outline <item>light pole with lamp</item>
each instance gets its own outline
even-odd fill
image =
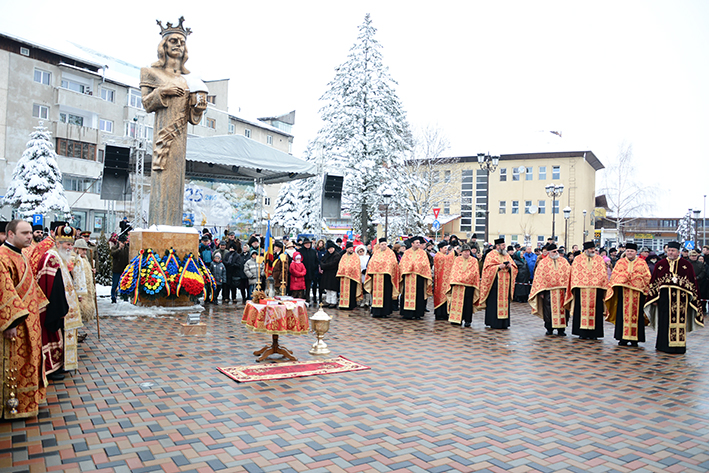
[[[477,158],[480,169],[485,171],[488,173],[488,177],[486,187],[486,202],[485,225],[485,241],[489,243],[489,208],[490,204],[489,199],[489,195],[490,183],[489,174],[494,173],[499,163],[499,156],[491,156],[488,154],[478,153]],[[477,210],[476,208],[474,216],[477,217]],[[473,218],[473,222],[475,222],[475,218]],[[474,224],[472,228],[476,228]]]
[[[567,250],[568,246],[567,247],[568,226],[568,222],[572,211],[571,207],[567,206],[563,210],[565,221],[565,230],[564,247],[565,251]]]
[[[388,211],[391,200],[393,196],[393,192],[388,188],[383,191],[382,195],[385,207],[385,233],[384,237],[388,239]]]
[[[555,205],[556,199],[563,194],[564,186],[563,184],[556,185],[552,184],[548,184],[545,188],[547,194],[552,200],[552,233],[551,237],[553,242],[555,242]]]
[[[587,211],[585,210],[582,211],[583,215],[584,226],[583,231],[583,242],[584,244],[587,238],[586,221],[586,217]]]
[[[699,249],[700,248],[699,244],[698,233],[698,222],[701,211],[697,209],[695,209],[694,211],[693,209],[695,224],[695,250]]]

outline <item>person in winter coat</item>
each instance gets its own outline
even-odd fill
[[[259,267],[257,262],[258,252],[255,248],[250,251],[250,257],[244,264],[244,273],[247,279],[248,283],[248,294],[247,298],[250,300],[253,292],[257,283],[259,275]]]
[[[365,246],[361,245],[357,246],[355,252],[359,256],[361,268],[361,279],[363,285],[365,279],[367,267],[370,257]],[[371,299],[372,297],[370,293],[364,291],[364,296],[362,300],[359,304],[360,307],[371,307]]]
[[[341,256],[337,245],[329,239],[326,245],[327,252],[320,261],[320,267],[322,271],[321,278],[322,287],[326,290],[326,302],[323,307],[337,307],[339,302],[338,294],[339,288],[339,281],[337,277],[337,273]]]
[[[512,258],[518,269],[518,272],[515,284],[514,296],[514,300],[518,302],[527,302],[531,287],[531,277],[527,261],[520,251],[516,251],[512,254]]]
[[[310,301],[310,288],[313,287],[313,282],[318,272],[318,257],[316,251],[312,247],[312,242],[307,237],[302,240],[302,246],[298,251],[302,256],[302,262],[306,268],[305,285],[305,294],[304,294],[306,301]],[[317,303],[317,289],[313,288],[312,300],[313,304]]]
[[[218,297],[223,287],[226,280],[226,268],[222,262],[221,253],[215,253],[213,258],[214,258],[210,266],[210,270],[215,280],[217,287],[213,297],[213,303],[218,305]],[[223,294],[223,302],[225,302],[224,296]]]
[[[305,295],[306,285],[306,278],[307,270],[302,261],[302,256],[299,252],[295,252],[293,256],[293,262],[289,265],[290,281],[290,289],[294,298],[303,299]]]
[[[212,253],[212,257],[213,259],[215,254],[219,253],[221,256],[222,263],[225,263],[226,258],[228,250],[227,249],[226,241],[222,240],[219,244],[218,248],[213,251]]]
[[[529,272],[530,280],[533,280],[535,267],[537,260],[537,255],[533,251],[531,246],[527,246],[524,251],[523,256],[526,262]]]
[[[313,294],[315,295],[317,291],[318,298],[314,303],[322,302],[324,290],[322,287],[321,278],[320,262],[327,252],[325,248],[325,243],[323,239],[318,240],[315,250],[317,257],[317,269],[314,276],[313,281]]]

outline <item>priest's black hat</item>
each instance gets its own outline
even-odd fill
[[[378,241],[379,243],[383,242],[387,242],[387,239],[384,237],[382,237],[378,239]]]
[[[50,232],[52,232],[57,228],[61,226],[66,225],[66,222],[62,221],[54,221],[50,223]]]
[[[592,249],[590,248],[595,248],[595,244],[591,241],[588,241],[583,243],[583,250]]]
[[[337,244],[331,240],[327,240],[326,247],[326,249],[333,248],[337,250],[339,248]]]
[[[304,237],[302,241],[302,243],[303,245],[307,243],[313,243],[306,237]]]
[[[33,225],[32,228],[33,232],[36,231],[42,231],[44,230],[42,225]]]
[[[549,243],[551,244],[544,245],[548,252],[549,251],[557,250],[557,246],[553,243]]]
[[[438,248],[441,249],[447,246],[448,246],[448,242],[442,241],[439,243],[438,244]]]
[[[633,243],[627,243],[626,245],[626,249],[636,250],[636,252],[638,248],[637,244]]]
[[[465,251],[471,251],[471,247],[465,244],[461,246],[461,253]]]
[[[354,246],[352,241],[347,241],[346,245],[345,246],[346,250],[348,248],[353,248],[353,246]]]
[[[417,241],[421,244],[426,244],[426,239],[422,236],[418,236],[411,238],[411,242]]]
[[[679,250],[681,249],[681,247],[680,243],[676,241],[672,241],[667,244],[668,248],[673,248]]]
[[[507,251],[514,251],[514,247],[512,245],[508,245],[510,246],[507,246]]]
[[[472,239],[476,239],[478,238],[476,233],[474,233],[471,237]]]
[[[502,244],[506,243],[505,242],[504,238],[499,238],[494,240],[494,245]]]
[[[279,248],[279,249],[283,249],[283,243],[279,241],[275,241],[273,244],[273,246]]]

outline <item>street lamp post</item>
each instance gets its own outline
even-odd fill
[[[485,225],[485,241],[489,243],[489,208],[490,204],[489,199],[489,195],[490,183],[489,174],[494,173],[499,163],[499,156],[491,156],[488,154],[478,153],[477,158],[480,169],[485,171],[488,173],[488,177],[486,187],[486,202]],[[477,209],[475,204],[475,217],[477,214]],[[472,228],[476,228],[474,224]]]
[[[383,191],[382,195],[385,207],[385,233],[384,237],[388,239],[388,211],[391,200],[393,196],[393,192],[388,188]]]
[[[565,221],[565,231],[564,246],[565,252],[568,247],[567,244],[568,244],[567,240],[568,234],[568,222],[572,211],[571,207],[567,206],[563,210]]]
[[[698,222],[701,211],[697,209],[695,209],[694,211],[693,209],[695,224],[695,250],[701,247],[699,245],[698,232]]]
[[[564,188],[563,184],[556,185],[552,184],[548,184],[545,188],[546,193],[552,200],[552,233],[551,237],[553,242],[555,241],[555,205],[556,199],[562,195]]]
[[[583,232],[583,242],[585,243],[587,237],[586,222],[586,217],[587,211],[585,210],[583,210],[583,219],[584,223]]]

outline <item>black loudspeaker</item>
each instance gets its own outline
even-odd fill
[[[126,201],[131,199],[131,187],[129,179],[130,157],[130,148],[112,146],[106,145],[102,178],[101,199],[106,200]]]
[[[341,199],[343,184],[343,176],[326,174],[324,177],[323,188],[323,195],[322,204],[323,218],[339,219],[341,216]]]

